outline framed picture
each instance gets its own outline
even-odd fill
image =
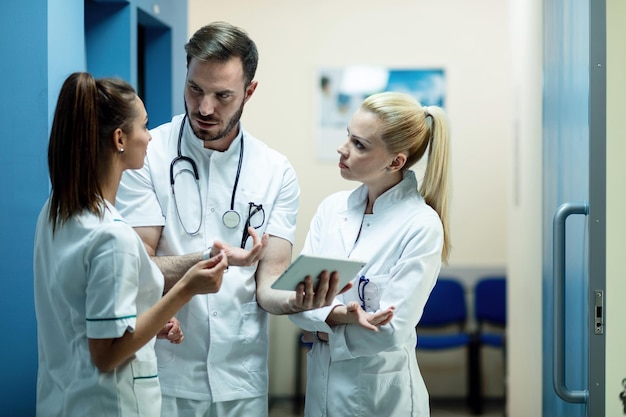
[[[372,94],[385,91],[394,91],[406,93],[413,96],[423,105],[436,105],[444,108],[445,90],[445,75],[443,69],[392,69],[370,66],[353,66],[344,68],[324,68],[319,70],[318,80],[317,109],[317,125],[318,129],[316,150],[318,161],[337,161],[338,157],[336,150],[346,138],[346,130],[349,120],[365,98]]]

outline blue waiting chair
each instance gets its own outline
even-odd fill
[[[478,369],[476,365],[477,348],[473,334],[466,330],[468,315],[465,288],[457,279],[450,277],[439,277],[429,297],[420,320],[416,328],[417,334],[417,340],[416,349],[428,351],[444,350],[456,348],[465,348],[467,352],[467,362],[468,366],[467,379],[468,404],[473,414],[479,414],[478,404]]]
[[[479,388],[478,397],[478,408],[482,410],[484,400],[482,393],[482,379],[480,349],[484,346],[488,346],[502,349],[505,363],[505,373],[504,377],[506,385],[506,337],[505,333],[507,317],[506,312],[506,278],[503,276],[492,276],[480,279],[477,283],[474,290],[474,308],[476,324],[476,331],[475,338],[477,342],[477,351],[478,383]]]

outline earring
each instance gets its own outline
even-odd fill
[[[124,148],[122,148],[119,150],[119,154],[122,155],[124,152]]]

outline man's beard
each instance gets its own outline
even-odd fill
[[[190,120],[190,125],[195,136],[200,139],[204,141],[214,141],[219,140],[223,138],[230,133],[233,129],[239,122],[242,115],[244,106],[243,100],[240,107],[230,119],[227,125],[224,129],[213,135],[209,132],[197,129],[193,124],[185,102],[185,107],[186,111],[189,116]],[[196,113],[195,118],[208,122],[214,121],[218,121],[211,116],[207,117],[202,116]]]

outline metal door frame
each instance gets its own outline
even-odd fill
[[[589,391],[588,416],[605,416],[605,367],[606,363],[605,354],[606,339],[604,326],[606,306],[609,299],[606,293],[606,119],[607,115],[606,104],[606,0],[590,0],[589,10],[590,16],[590,35],[589,123],[589,279],[588,301],[590,314],[588,323],[589,333],[588,389]],[[601,293],[603,301],[599,312],[595,307],[597,299]],[[599,324],[603,327],[600,331],[595,331]]]

